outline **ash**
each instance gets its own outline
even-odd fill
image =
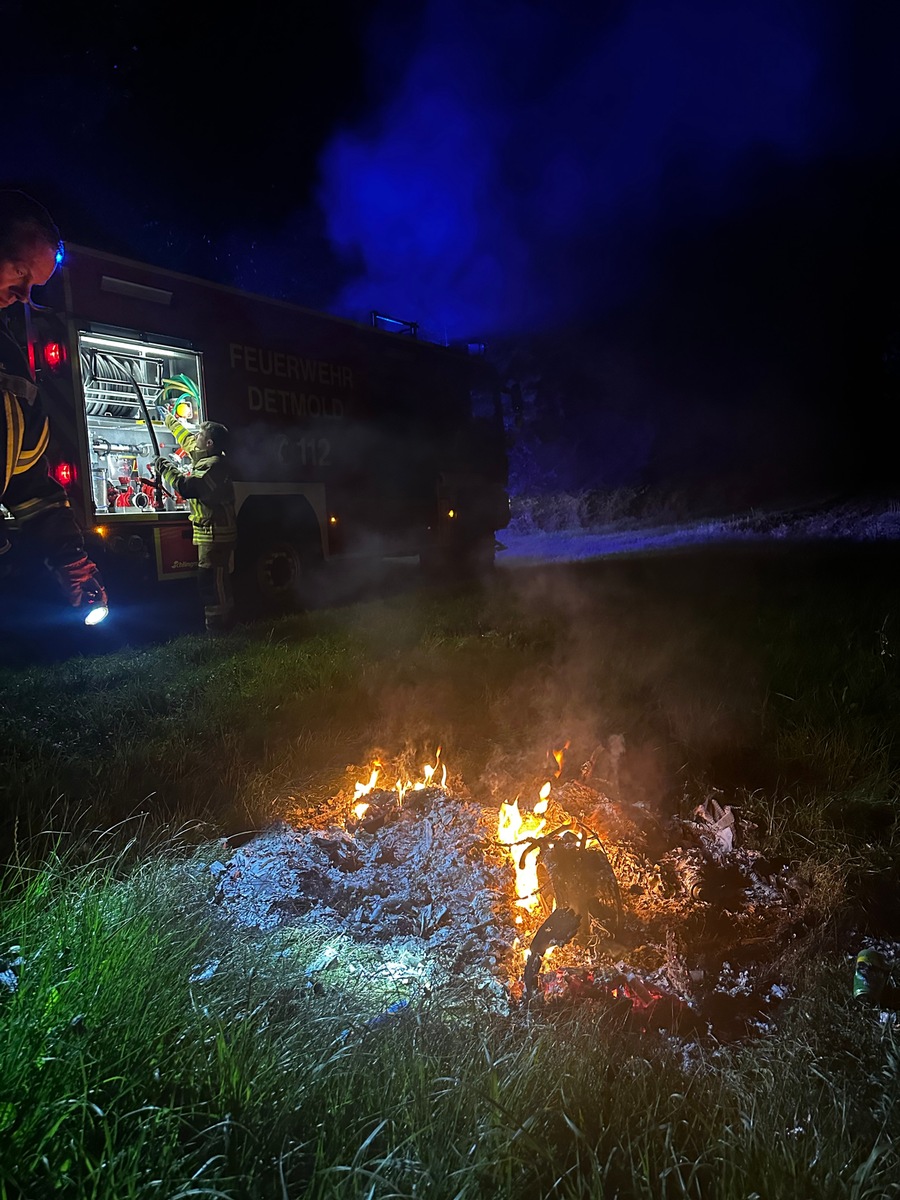
[[[395,792],[371,792],[366,817],[357,821],[349,811],[342,821],[295,827],[281,821],[236,851],[227,866],[218,863],[215,900],[235,923],[264,931],[283,930],[314,953],[306,974],[317,983],[348,974],[383,979],[400,989],[401,996],[416,998],[439,989],[455,989],[470,999],[473,994],[494,1011],[507,1011],[507,963],[516,934],[507,911],[511,869],[495,843],[496,811],[436,787],[410,793],[400,802]]]

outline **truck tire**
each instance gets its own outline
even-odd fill
[[[276,532],[256,539],[246,538],[244,547],[239,544],[235,564],[235,588],[236,598],[242,610],[252,615],[275,615],[303,609],[310,606],[314,596],[316,580],[322,563],[322,555],[309,545],[295,541],[287,535]]]

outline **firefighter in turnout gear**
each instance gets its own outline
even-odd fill
[[[82,532],[70,507],[64,488],[51,475],[45,453],[50,439],[49,423],[26,356],[0,315],[0,502],[14,520],[17,529],[36,545],[69,604],[76,609],[106,606],[107,600],[100,574],[85,552]],[[19,303],[29,304],[32,287],[45,285],[54,272],[62,253],[58,230],[43,206],[19,191],[0,191],[0,314]],[[0,513],[0,575],[13,573],[15,551],[4,527],[7,519]]]
[[[213,422],[202,422],[194,433],[170,410],[165,416],[165,424],[183,450],[190,456],[191,470],[185,472],[164,456],[155,460],[156,471],[168,486],[188,501],[193,532],[193,542],[198,551],[198,579],[207,632],[213,635],[227,631],[234,619],[234,605],[230,579],[230,565],[237,535],[233,485],[225,453],[228,431],[223,425]]]

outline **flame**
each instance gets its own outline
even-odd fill
[[[567,739],[562,748],[552,751],[552,755],[557,764],[557,769],[554,777],[559,778],[562,772],[563,766],[563,760],[565,752],[570,748],[570,741]]]
[[[374,764],[367,784],[356,781],[353,799],[357,800],[371,792],[374,788],[380,773],[381,763],[376,760]]]
[[[420,785],[416,785],[417,790],[431,785],[435,773],[440,761],[441,747],[437,746],[434,766],[427,764],[423,765],[424,782]],[[444,765],[443,770],[443,778],[440,786],[443,786],[446,781],[446,768]]]
[[[530,838],[541,836],[546,826],[546,821],[543,815],[547,808],[551,786],[549,782],[542,787],[539,800],[531,813],[520,813],[517,799],[511,804],[501,803],[498,819],[498,840],[509,847],[509,852],[515,869],[517,906],[533,912],[539,905],[536,853],[534,849],[523,856],[517,846]]]
[[[447,772],[446,764],[440,764],[441,747],[437,746],[434,765],[426,763],[422,766],[423,780],[413,783],[408,780],[402,783],[400,779],[397,780],[396,788],[401,801],[408,790],[419,791],[435,786],[442,788],[446,786]],[[434,778],[439,765],[442,769],[440,783],[436,783]]]
[[[401,805],[407,791],[421,791],[429,787],[445,787],[447,779],[447,766],[440,761],[442,747],[438,746],[436,751],[434,765],[427,763],[422,766],[423,779],[416,782],[398,777],[393,789],[397,792]],[[379,760],[374,761],[368,783],[356,782],[354,790],[354,800],[359,801],[373,790],[379,778],[383,764]],[[369,806],[358,804],[353,808],[358,820],[360,819]],[[440,783],[435,779],[439,766],[441,770]]]
[[[370,807],[370,805],[366,802],[360,802],[355,805],[353,811],[357,820],[361,820]]]

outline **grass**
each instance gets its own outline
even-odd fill
[[[132,863],[122,856],[73,867],[61,857],[12,881],[17,895],[4,911],[3,935],[19,937],[19,989],[3,1001],[0,1085],[2,1132],[0,1195],[106,1197],[185,1196],[560,1196],[883,1197],[897,1194],[895,1139],[900,1115],[900,1049],[892,1030],[847,1009],[845,971],[836,956],[819,961],[802,997],[775,1038],[746,1047],[685,1047],[626,1032],[610,1017],[585,1012],[561,1021],[477,1016],[452,1021],[427,1006],[394,1024],[370,1030],[354,1019],[352,995],[316,997],[302,987],[304,960],[272,954],[272,944],[237,936],[206,904],[202,853],[191,857],[159,851]],[[835,1033],[834,1009],[843,1012],[840,1034]]]
[[[515,1197],[880,1198],[900,1195],[900,1045],[894,1025],[849,1003],[849,954],[864,934],[899,935],[896,791],[900,777],[895,717],[900,699],[890,574],[870,559],[733,556],[722,553],[504,574],[490,589],[443,595],[416,592],[247,629],[219,643],[187,637],[167,645],[3,674],[5,846],[0,957],[18,981],[14,992],[0,987],[0,1197],[93,1197]],[[813,884],[817,920],[783,964],[796,989],[775,1035],[746,1045],[691,1044],[629,1032],[608,1013],[501,1017],[427,1002],[396,1021],[369,1028],[375,983],[314,994],[305,971],[321,946],[232,928],[209,903],[208,864],[221,850],[217,836],[268,820],[292,796],[311,804],[349,782],[377,749],[424,762],[439,742],[454,778],[483,796],[531,786],[545,777],[548,750],[569,737],[579,757],[613,733],[625,733],[631,788],[673,811],[718,786],[757,825],[759,845],[796,861]]]

